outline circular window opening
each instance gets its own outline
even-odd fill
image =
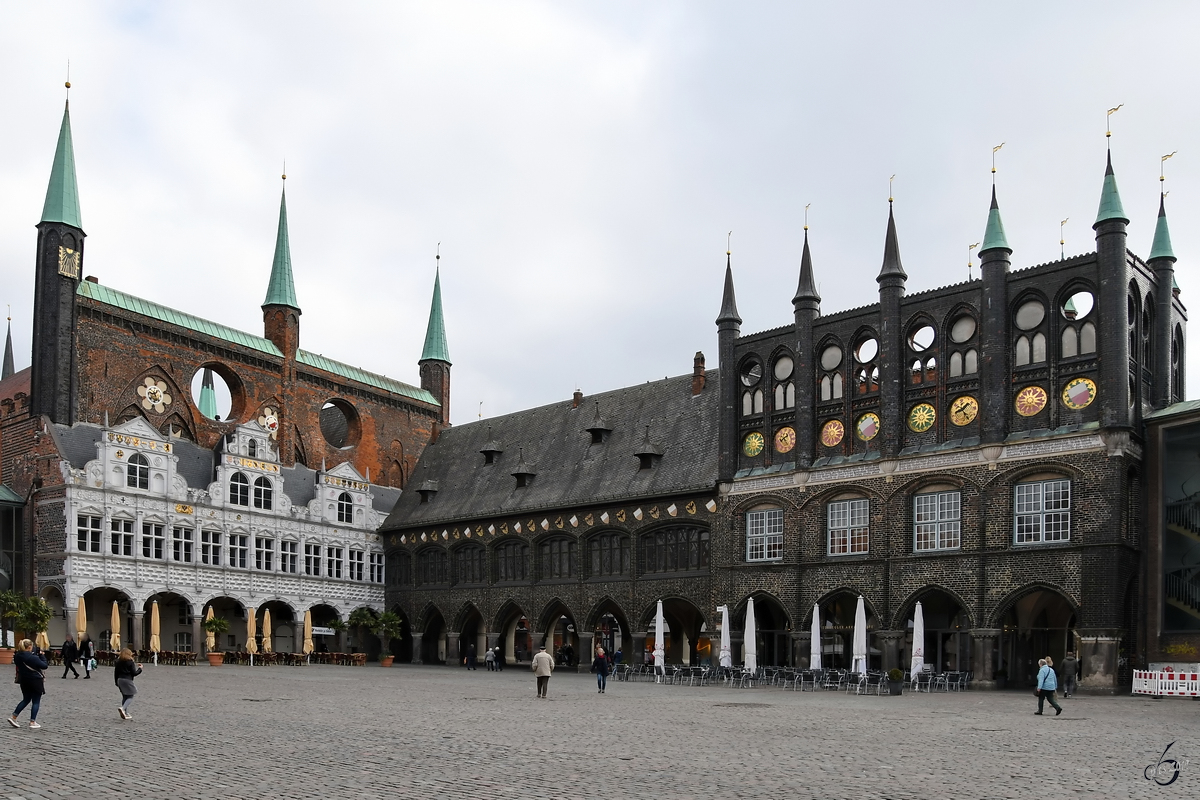
[[[935,338],[935,333],[933,327],[926,324],[910,334],[908,341],[909,347],[915,352],[922,352],[927,349],[932,345]]]
[[[785,356],[776,360],[774,367],[774,376],[776,380],[784,380],[791,376],[794,368],[793,359]]]
[[[321,432],[327,443],[336,448],[343,448],[350,447],[357,443],[359,431],[358,417],[352,405],[342,400],[330,400],[323,405],[320,411],[319,420]]]
[[[974,336],[976,328],[976,323],[973,317],[969,315],[964,315],[957,318],[952,324],[950,334],[951,340],[955,343],[964,343],[970,340]]]
[[[1094,306],[1094,298],[1091,292],[1081,291],[1070,296],[1063,304],[1060,310],[1064,318],[1068,320],[1081,320],[1089,315]]]
[[[835,345],[825,348],[820,357],[820,362],[823,369],[828,370],[832,370],[841,365],[843,357],[842,349]]]
[[[195,371],[190,383],[190,389],[192,401],[203,416],[216,421],[225,421],[230,419],[233,412],[234,401],[240,397],[233,387],[237,385],[236,378],[217,365],[207,365]]]
[[[756,361],[750,361],[743,365],[740,376],[741,382],[748,387],[756,385],[761,379],[763,372],[763,368],[761,363]]]
[[[874,360],[878,353],[878,341],[874,338],[868,338],[861,341],[858,345],[855,351],[855,358],[860,363],[868,363]]]
[[[1045,307],[1040,301],[1032,300],[1022,304],[1017,310],[1015,317],[1015,323],[1016,327],[1022,330],[1029,330],[1038,326],[1045,319]]]

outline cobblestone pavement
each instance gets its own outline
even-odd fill
[[[145,667],[130,721],[120,720],[111,669],[101,669],[91,681],[48,677],[39,730],[3,728],[0,760],[5,776],[0,798],[356,798],[566,798],[923,798],[1200,797],[1200,704],[1189,700],[1079,697],[1065,700],[1063,716],[1034,716],[1035,700],[1024,693],[955,693],[888,698],[802,693],[773,688],[739,689],[611,682],[605,695],[598,695],[592,675],[556,673],[545,702],[534,699],[534,678],[527,670],[511,668],[500,674],[449,667]],[[1156,787],[1142,773],[1175,740],[1171,755],[1183,760],[1181,776],[1172,786]],[[8,683],[9,709],[19,698],[16,687]]]

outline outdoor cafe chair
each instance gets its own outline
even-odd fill
[[[804,691],[806,687],[810,690],[815,692],[817,685],[821,679],[820,671],[812,670],[805,670],[799,674],[798,678],[794,684],[794,688],[800,691]]]
[[[927,671],[923,670],[912,676],[910,683],[910,688],[912,691],[919,692],[923,691],[927,692],[931,691],[931,673]]]
[[[799,674],[797,671],[789,668],[781,669],[777,677],[777,681],[785,690],[790,683],[794,687],[798,680]]]
[[[948,691],[948,677],[947,673],[941,673],[931,678],[931,691]]]
[[[869,694],[873,693],[877,695],[881,694],[881,688],[883,684],[883,675],[880,673],[868,673],[860,682],[857,694]]]
[[[861,673],[853,672],[845,674],[844,683],[841,688],[848,693],[853,688],[857,693],[864,677]]]

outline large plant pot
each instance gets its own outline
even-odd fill
[[[0,665],[7,665],[13,663],[15,651],[11,648],[0,648]]]
[[[901,696],[903,692],[903,681],[894,681],[888,680],[889,694],[892,696]]]
[[[220,652],[210,652],[206,654],[210,666],[219,666],[224,664],[224,653]]]
[[[394,656],[389,655],[387,656],[380,656],[380,667],[389,667],[393,666]]]

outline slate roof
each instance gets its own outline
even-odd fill
[[[717,483],[718,405],[718,372],[709,370],[704,391],[693,397],[691,374],[619,389],[589,397],[575,409],[570,400],[443,430],[436,443],[426,447],[412,476],[417,482],[436,481],[439,489],[430,502],[422,504],[417,492],[404,492],[380,531],[387,531],[428,524],[602,503],[713,490]],[[636,454],[644,440],[648,424],[652,441],[663,448],[663,456],[654,469],[640,470]],[[613,430],[605,443],[593,445],[587,430],[595,418],[597,400],[601,414]],[[536,464],[536,476],[528,487],[518,489],[513,475],[520,453],[527,464]],[[493,439],[504,451],[488,466],[480,452]]]

